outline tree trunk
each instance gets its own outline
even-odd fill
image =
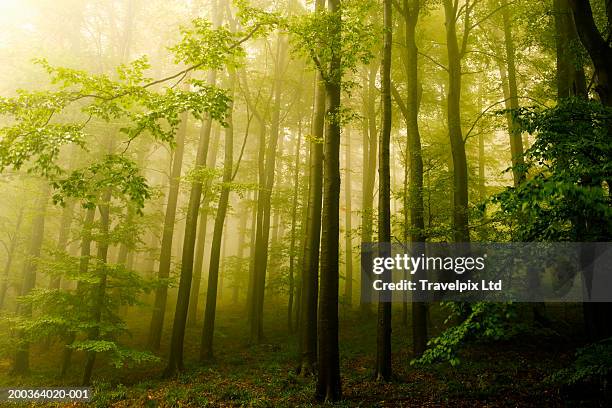
[[[509,9],[507,0],[501,0],[503,24],[504,30],[504,41],[506,54],[509,100],[505,106],[515,112],[519,107],[515,59],[515,50],[510,21],[512,17]],[[525,178],[523,151],[523,147],[520,128],[511,113],[506,114],[510,139],[512,167],[514,186],[518,186]]]
[[[24,207],[21,206],[18,213],[16,221],[14,233],[10,239],[9,245],[7,249],[7,258],[2,279],[2,283],[0,286],[0,309],[2,309],[6,298],[6,294],[8,290],[10,273],[15,255],[17,247],[19,240],[18,238],[21,231],[20,231],[23,218]]]
[[[187,322],[187,327],[192,327],[196,325],[197,321],[197,313],[204,260],[204,256],[206,244],[206,238],[208,227],[208,220],[209,204],[211,197],[211,190],[212,180],[208,179],[205,184],[201,208],[201,216],[199,217],[194,266],[194,270],[190,295],[190,299]],[[207,167],[211,169],[215,169],[220,137],[220,129],[216,128],[212,131],[211,150],[207,158]]]
[[[589,54],[594,65],[597,84],[595,88],[599,96],[602,103],[606,106],[612,106],[612,64],[612,49],[609,45],[610,41],[602,37],[595,23],[592,12],[591,6],[589,0],[568,0],[571,10],[572,8],[575,25],[579,38]],[[612,23],[611,19],[612,9],[610,2],[606,2],[606,8],[608,20],[608,27]]]
[[[243,201],[242,202],[242,209],[240,212],[240,218],[238,230],[238,233],[240,237],[237,246],[237,252],[236,257],[241,264],[244,257],[247,233],[248,213],[248,199]],[[237,271],[233,271],[233,279],[232,302],[234,306],[238,306],[241,286],[242,288],[241,282],[244,277],[241,275],[236,275]]]
[[[557,78],[557,96],[558,100],[569,97],[576,96],[586,97],[586,80],[584,70],[579,62],[579,56],[575,49],[575,43],[579,41],[573,16],[567,0],[553,0],[553,9],[555,25],[555,33]]]
[[[92,236],[91,231],[95,216],[96,211],[95,208],[91,208],[86,211],[85,219],[83,224],[80,256],[79,269],[79,276],[82,276],[88,273],[89,260],[91,253],[91,248]],[[62,363],[60,371],[60,377],[64,378],[71,364],[72,352],[74,351],[69,346],[73,343],[76,337],[74,333],[69,333],[67,337],[62,356]],[[81,294],[84,283],[78,280],[76,290],[77,294]]]
[[[232,113],[233,105],[229,109],[227,120],[228,126],[225,130],[223,184],[220,194],[217,212],[215,219],[211,248],[206,303],[201,345],[200,354],[200,361],[209,360],[213,358],[213,340],[219,276],[220,254],[223,235],[223,230],[228,206],[233,167],[233,130]],[[230,70],[231,95],[233,96],[233,91],[235,84],[235,74]]]
[[[72,222],[73,216],[73,212],[75,205],[75,200],[70,200],[68,204],[63,208],[62,213],[60,224],[60,229],[57,243],[56,248],[57,251],[64,251],[66,248],[70,233],[70,229]],[[50,281],[49,288],[52,289],[59,289],[61,281],[61,275],[57,274],[59,275],[52,276]]]
[[[367,81],[368,83],[368,89],[364,104],[363,152],[363,177],[362,200],[361,237],[361,244],[372,242],[373,226],[374,198],[374,193],[376,177],[376,168],[378,144],[376,121],[376,96],[377,90],[375,85],[377,70],[377,66],[373,64],[369,66]],[[361,292],[360,313],[365,316],[371,313],[370,305],[372,300],[370,292]]]
[[[452,214],[453,236],[454,242],[470,242],[470,236],[468,222],[468,181],[467,160],[461,126],[461,108],[460,103],[462,74],[461,61],[464,51],[459,49],[456,30],[457,11],[453,6],[453,0],[444,0],[444,5],[446,21],[446,33],[448,60],[448,71],[449,79],[447,99],[448,99],[447,113],[448,129],[451,147],[452,159],[453,187]],[[469,34],[465,32],[464,37]],[[468,41],[465,37],[463,41]]]
[[[309,204],[309,194],[310,192],[308,175],[310,171],[310,146],[308,146],[309,154],[305,160],[304,173],[302,176],[307,184],[302,190],[301,202],[303,202],[300,217],[300,230],[299,235],[301,239],[299,246],[297,260],[299,274],[296,280],[295,317],[294,316],[295,325],[295,329],[298,333],[298,340],[300,337],[301,331],[302,309],[303,305],[302,296],[302,288],[304,269],[304,258],[308,239],[307,232]],[[313,344],[316,349],[316,335]],[[316,311],[316,298],[313,303]],[[316,312],[315,314],[314,323],[316,328]],[[312,114],[314,114],[314,97],[313,104]],[[318,264],[317,266],[317,283],[318,281]],[[318,244],[317,246],[317,258],[318,256]],[[322,172],[322,162],[320,168]],[[319,209],[321,201],[319,199]],[[322,183],[322,175],[320,180]],[[298,349],[300,340],[298,341]],[[316,80],[316,73],[314,77]]]
[[[255,344],[261,343],[263,339],[263,312],[266,276],[268,259],[268,249],[270,229],[271,196],[274,185],[275,166],[280,128],[280,108],[282,93],[282,71],[287,49],[287,40],[283,34],[279,34],[278,39],[275,73],[274,96],[271,125],[270,138],[265,155],[265,167],[264,178],[260,182],[260,188],[258,200],[258,205],[260,206],[261,222],[258,222],[258,229],[255,254],[255,275],[253,305],[253,317],[251,321],[251,342]]]
[[[314,106],[311,129],[312,135],[309,144],[309,177],[307,212],[305,231],[304,251],[302,261],[301,286],[301,294],[299,344],[300,357],[297,372],[303,376],[312,375],[315,371],[315,367],[317,359],[317,307],[319,276],[319,256],[321,229],[323,168],[323,143],[325,120],[325,86],[321,73],[317,71],[315,79]],[[318,0],[316,4],[317,10],[322,10],[324,6],[323,0]]]
[[[331,53],[328,73],[329,77],[325,84],[326,94],[327,118],[324,147],[324,171],[320,265],[321,269],[318,325],[319,329],[318,344],[318,375],[316,389],[316,396],[319,400],[332,402],[341,399],[341,383],[339,361],[338,326],[339,253],[339,211],[340,189],[340,166],[339,162],[341,127],[340,123],[342,70],[340,49],[342,26],[340,0],[328,0],[328,10],[330,14],[329,38]]]
[[[158,274],[157,278],[164,281],[169,278],[172,258],[172,247],[180,182],[181,171],[184,152],[184,148],[187,125],[187,113],[184,113],[181,118],[181,125],[177,131],[173,156],[168,195],[161,243]],[[156,289],[153,312],[150,327],[148,339],[148,348],[159,351],[163,329],[167,300],[168,286],[165,282]]]
[[[345,168],[345,212],[346,210],[345,219],[345,276],[344,299],[346,305],[349,310],[352,309],[353,275],[353,263],[352,240],[352,206],[351,199],[352,195],[351,176],[352,171],[351,160],[351,140],[350,128],[346,128],[346,135]]]
[[[255,267],[254,269],[255,261],[255,248],[257,228],[257,206],[256,204],[258,201],[257,197],[259,192],[254,191],[253,196],[253,201],[254,203],[251,216],[250,236],[249,251],[249,270],[247,292],[245,306],[247,318],[247,322],[250,326],[253,313],[252,303],[255,277],[254,275]]]
[[[92,320],[95,326],[91,329],[88,338],[93,341],[100,339],[100,328],[104,306],[106,302],[107,272],[106,271],[109,245],[110,213],[110,206],[111,192],[109,187],[103,194],[102,201],[98,206],[100,214],[100,239],[97,243],[97,252],[96,257],[99,261],[99,265],[96,273],[99,277],[100,281],[97,285],[92,313]],[[85,386],[90,385],[92,373],[96,357],[96,352],[90,350],[87,355],[82,383]]]
[[[406,162],[404,166],[404,224],[404,241],[419,244],[426,242],[424,218],[423,181],[423,165],[422,150],[418,120],[418,116],[422,92],[418,77],[418,49],[416,43],[416,27],[420,11],[420,2],[413,0],[404,0],[403,7],[403,12],[406,54],[404,60],[406,76],[406,88],[407,100],[405,105],[398,91],[392,88],[394,97],[400,108],[406,122],[407,130]],[[413,350],[414,356],[420,356],[426,350],[427,336],[427,304],[424,302],[412,301],[412,324]],[[403,321],[407,322],[407,307],[404,305],[404,312]]]
[[[293,322],[293,313],[295,284],[295,276],[296,240],[296,230],[298,203],[299,186],[300,164],[300,153],[302,134],[301,122],[300,120],[298,131],[298,137],[295,150],[294,185],[292,206],[291,229],[289,258],[289,295],[287,313],[287,323],[289,332],[292,333],[294,329]]]
[[[598,29],[594,20],[590,3],[586,0],[567,0],[573,12],[575,25],[579,38],[589,54],[595,69],[596,85],[595,89],[599,96],[601,103],[608,107],[612,106],[612,50],[610,43],[610,34],[605,40]],[[592,341],[608,338],[612,335],[612,325],[611,321],[612,311],[612,303],[583,303],[584,320],[587,337]],[[607,27],[612,24],[612,2],[606,0]]]
[[[32,231],[26,261],[24,262],[22,284],[20,291],[21,296],[28,295],[35,287],[36,283],[37,261],[41,255],[45,226],[45,215],[50,189],[47,181],[40,181],[39,193],[34,208],[35,213],[32,222]],[[29,344],[27,341],[20,339],[18,347],[13,364],[12,370],[12,374],[17,375],[23,375],[29,371]],[[32,309],[31,305],[21,303],[18,307],[18,314],[23,317],[32,317]],[[22,334],[18,335],[21,339]]]
[[[186,218],[179,283],[176,308],[174,318],[168,363],[164,376],[171,376],[178,370],[183,370],[183,348],[189,302],[189,298],[192,280],[197,224],[202,195],[202,183],[199,179],[191,182],[191,188]],[[210,141],[210,137],[212,122],[212,118],[207,118],[203,125],[198,146],[195,165],[196,169],[205,168]],[[216,71],[212,71],[209,75],[208,84],[216,84]]]
[[[391,214],[390,201],[391,197],[390,154],[390,144],[392,117],[390,75],[392,47],[392,7],[391,0],[383,0],[383,7],[383,54],[381,67],[382,99],[382,130],[379,142],[379,194],[378,217],[378,240],[380,244],[379,256],[390,256],[391,230]],[[392,375],[391,352],[391,300],[386,292],[379,292],[377,335],[377,352],[375,372],[375,378],[380,381],[389,381]],[[387,270],[382,276],[383,280],[389,282],[391,271]]]

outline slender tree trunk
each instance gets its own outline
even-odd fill
[[[406,119],[408,134],[408,140],[407,153],[410,159],[409,184],[410,224],[410,243],[424,243],[426,239],[425,232],[423,194],[423,164],[421,140],[418,122],[418,115],[422,91],[419,83],[418,72],[418,49],[416,43],[416,25],[418,21],[420,10],[420,2],[416,0],[404,1],[406,14],[405,19],[407,57],[406,64],[407,101],[406,105],[408,115]],[[422,355],[426,348],[427,342],[427,304],[423,302],[412,302],[413,353],[415,357]]]
[[[168,365],[165,371],[165,376],[170,376],[183,369],[183,348],[189,302],[189,298],[192,280],[197,224],[202,195],[202,180],[195,180],[191,184],[185,227],[181,265],[177,301],[173,324]],[[195,168],[200,169],[205,167],[209,147],[212,122],[212,118],[207,118],[202,128],[196,157]],[[208,84],[216,84],[216,71],[212,71],[209,75]]]
[[[70,233],[70,228],[72,223],[75,200],[71,200],[63,209],[60,224],[60,229],[57,243],[56,247],[57,251],[64,251],[66,248]],[[57,274],[59,275],[52,276],[49,286],[50,289],[59,289],[61,281],[61,275]]]
[[[256,242],[255,263],[255,274],[253,304],[253,317],[251,321],[251,342],[257,344],[263,340],[263,312],[266,276],[268,259],[268,249],[270,229],[271,196],[274,184],[275,166],[277,151],[277,147],[280,131],[280,108],[282,92],[281,70],[284,66],[287,47],[287,40],[283,34],[279,34],[278,39],[275,74],[274,97],[271,125],[270,138],[265,154],[265,170],[258,197],[258,205],[260,206],[261,224],[258,220],[258,230]]]
[[[254,204],[252,210],[250,232],[249,255],[249,275],[246,300],[245,306],[247,318],[247,322],[250,327],[253,315],[253,298],[255,275],[255,253],[256,249],[255,246],[256,242],[258,210],[257,202],[258,192],[254,190],[253,199]]]
[[[376,166],[377,160],[378,142],[376,122],[376,96],[377,90],[375,85],[377,72],[377,66],[373,64],[369,66],[367,82],[368,82],[368,89],[364,104],[364,119],[363,142],[364,150],[363,179],[362,200],[361,243],[372,243],[373,225],[374,201],[374,193],[376,177]],[[361,293],[362,297],[367,295],[367,298],[362,298],[360,304],[360,313],[365,316],[371,313],[370,305],[372,301],[369,293]]]
[[[238,233],[240,237],[237,246],[237,250],[236,257],[241,264],[244,257],[245,248],[246,244],[247,230],[248,216],[248,205],[246,200],[242,202],[242,211],[240,211],[240,218],[238,230]],[[240,283],[244,276],[237,276],[236,273],[238,271],[233,271],[234,276],[233,280],[232,295],[232,302],[234,306],[238,305],[239,298],[240,294],[240,290],[242,286]]]
[[[120,243],[116,263],[123,266],[127,266],[127,262],[130,251],[129,245],[124,241]],[[125,224],[129,226],[129,225],[133,224],[134,220],[135,211],[132,205],[128,204],[128,208],[127,208],[125,220]]]
[[[508,76],[509,106],[507,105],[511,110],[516,110],[519,108],[518,97],[518,91],[516,75],[515,54],[515,49],[510,22],[512,17],[509,9],[507,0],[501,0],[504,32],[504,40],[506,56]],[[511,113],[507,113],[507,117],[510,140],[513,177],[515,188],[524,180],[525,176],[523,152],[523,147],[520,128]]]
[[[100,280],[97,285],[92,313],[92,320],[95,326],[91,329],[88,338],[93,341],[100,339],[100,327],[102,320],[102,316],[106,298],[107,276],[106,272],[109,246],[110,210],[111,191],[109,187],[104,193],[102,199],[102,203],[98,205],[100,216],[100,239],[97,244],[97,253],[96,257],[99,261],[99,265],[96,272]],[[90,350],[87,355],[82,383],[84,385],[90,385],[92,373],[96,358],[96,352]]]
[[[34,209],[35,212],[32,223],[32,231],[26,260],[24,264],[22,284],[20,294],[22,296],[28,295],[35,287],[36,283],[37,261],[41,255],[45,226],[45,216],[47,204],[49,197],[49,186],[47,181],[41,181],[38,195]],[[17,375],[23,375],[29,371],[29,343],[23,339],[21,332],[18,348],[13,363],[12,374]],[[28,317],[32,316],[32,309],[31,305],[21,303],[18,307],[18,314],[23,317]]]
[[[158,279],[165,281],[156,290],[153,310],[148,339],[148,348],[159,351],[164,323],[166,308],[168,288],[166,281],[170,277],[170,272],[172,256],[172,247],[176,217],[176,213],[178,198],[186,132],[187,126],[187,115],[186,113],[181,116],[181,125],[177,131],[173,156],[168,195],[161,243],[159,263]]]
[[[82,235],[79,266],[79,277],[83,277],[88,272],[89,260],[91,253],[91,248],[92,236],[91,232],[96,212],[95,208],[91,208],[86,211],[86,214],[82,229]],[[66,344],[63,349],[62,362],[60,373],[60,377],[64,378],[71,364],[72,353],[73,349],[69,347],[74,341],[76,337],[74,332],[67,334]],[[80,279],[77,283],[76,291],[77,295],[82,295],[82,290],[85,285]]]
[[[289,295],[287,313],[287,323],[289,332],[292,333],[294,329],[293,322],[293,313],[295,284],[295,275],[296,241],[296,237],[299,187],[300,163],[300,152],[302,135],[301,120],[298,126],[298,137],[296,142],[294,176],[294,185],[292,207],[291,228],[289,260]]]
[[[223,184],[220,195],[214,227],[211,249],[205,313],[200,353],[200,361],[209,360],[213,358],[213,339],[217,299],[219,276],[220,255],[225,221],[229,200],[230,188],[230,184],[232,180],[233,162],[233,132],[232,111],[233,107],[230,107],[227,119],[228,126],[225,130]],[[235,74],[230,70],[231,95],[235,85]]]
[[[383,41],[383,54],[381,68],[382,96],[382,130],[379,142],[379,169],[378,241],[380,242],[379,256],[390,256],[391,230],[391,213],[390,202],[391,198],[390,153],[390,142],[392,119],[390,71],[391,67],[392,41],[392,7],[391,0],[383,0],[383,24],[384,28]],[[377,352],[375,372],[375,378],[380,381],[389,381],[392,375],[391,352],[391,300],[386,292],[379,292],[377,335]],[[384,272],[383,280],[390,281],[391,270]]]
[[[221,250],[220,254],[219,273],[218,293],[217,296],[218,302],[221,302],[223,299],[224,279],[226,270],[225,269],[225,265],[227,254],[227,239],[228,235],[224,233],[222,240]]]
[[[319,256],[321,229],[323,166],[323,139],[324,135],[326,102],[325,97],[325,86],[321,74],[317,72],[315,78],[314,105],[311,129],[312,137],[309,142],[309,163],[307,215],[305,219],[304,250],[302,261],[299,345],[300,356],[297,372],[304,377],[314,374],[317,358],[317,306],[319,279]],[[318,0],[316,4],[317,10],[322,10],[324,6],[324,0]]]
[[[20,231],[23,218],[24,207],[21,206],[18,213],[16,221],[14,233],[10,239],[9,245],[7,249],[7,259],[5,264],[4,271],[0,288],[0,309],[2,309],[6,298],[6,294],[8,290],[10,273],[18,244]]]
[[[346,212],[345,225],[345,275],[344,300],[349,310],[352,309],[353,275],[352,229],[352,205],[351,201],[352,197],[351,174],[352,173],[351,158],[351,137],[350,128],[346,128],[345,175],[345,208]]]
[[[444,0],[444,5],[446,20],[446,33],[448,60],[448,71],[449,79],[447,99],[448,100],[447,113],[448,129],[451,147],[452,159],[453,187],[452,219],[453,223],[453,238],[455,242],[470,242],[470,236],[468,222],[468,182],[467,161],[463,136],[461,126],[461,107],[460,103],[462,74],[461,59],[465,50],[459,48],[456,30],[457,12],[452,0]],[[465,32],[464,37],[469,34]],[[463,41],[468,41],[465,37]]]
[[[275,208],[274,215],[271,230],[272,228],[272,234],[271,241],[272,245],[278,244],[284,233],[283,228],[281,221],[282,208]],[[276,177],[279,181],[283,181],[283,163],[284,141],[284,137],[279,137],[278,144],[277,152]],[[278,189],[274,195],[275,201],[279,202],[278,201],[280,197],[280,192]],[[284,184],[283,182],[278,184]]]
[[[309,184],[308,175],[310,171],[310,152],[305,161],[304,172],[302,176],[306,181],[307,185],[302,190],[302,195],[301,202],[303,203],[300,218],[300,234],[301,239],[299,253],[296,261],[298,266],[299,275],[296,281],[295,318],[295,330],[299,333],[298,338],[300,338],[301,332],[302,310],[303,305],[302,296],[303,293],[302,286],[304,270],[304,260],[305,252],[308,240],[307,231],[307,226],[309,222],[308,218],[309,188]],[[316,335],[313,344],[316,349]],[[316,311],[316,298],[313,303]],[[318,279],[318,264],[317,266],[317,281]],[[316,326],[316,315],[315,317],[315,328]],[[314,114],[314,109],[311,110]],[[319,199],[319,206],[321,202]],[[308,150],[310,151],[310,146]]]
[[[194,270],[191,289],[187,323],[188,327],[192,327],[196,325],[197,321],[197,314],[199,299],[200,288],[201,284],[207,231],[208,229],[208,220],[209,204],[211,197],[211,190],[212,180],[208,179],[205,183],[200,215],[198,225],[196,252],[194,264]],[[214,170],[216,163],[220,137],[220,130],[216,126],[212,133],[211,148],[207,158],[207,167]]]
[[[364,136],[364,144],[369,147],[363,151],[366,153],[363,171],[364,171],[362,215],[362,243],[372,243],[373,228],[374,194],[376,176],[376,169],[378,145],[378,131],[376,125],[377,120],[376,115],[376,93],[378,92],[375,85],[376,81],[377,65],[371,65],[369,69],[368,88],[366,103],[367,132]]]
[[[340,165],[339,161],[341,132],[340,122],[342,67],[340,50],[342,25],[340,0],[328,0],[328,10],[330,14],[329,40],[331,51],[329,69],[329,78],[325,83],[326,95],[327,118],[324,148],[324,169],[321,246],[320,260],[321,274],[319,299],[318,373],[316,389],[316,397],[320,400],[333,402],[341,399],[341,384],[339,360],[338,327],[339,251],[339,212],[340,190]]]

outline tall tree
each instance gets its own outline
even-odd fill
[[[390,203],[391,195],[390,154],[390,141],[392,120],[391,91],[391,76],[392,36],[393,25],[391,0],[383,0],[383,52],[381,68],[382,126],[381,136],[379,142],[379,190],[378,223],[379,256],[389,256],[391,239],[391,212]],[[382,291],[379,294],[377,334],[377,352],[375,372],[375,376],[378,380],[387,381],[391,379],[392,372],[391,355],[391,301],[388,297],[388,292]],[[383,279],[389,281],[391,271],[389,270],[384,273]]]
[[[345,159],[345,237],[345,276],[344,301],[348,308],[352,309],[353,275],[352,226],[352,205],[351,201],[352,197],[351,174],[352,174],[351,157],[351,137],[350,128],[347,127],[345,131],[346,132]]]
[[[184,152],[185,138],[187,127],[187,113],[181,114],[181,123],[176,133],[175,146],[172,155],[172,162],[171,171],[169,179],[169,187],[163,227],[159,261],[158,278],[163,281],[156,290],[153,311],[150,326],[148,340],[148,345],[150,349],[159,350],[160,346],[164,323],[166,308],[168,288],[166,281],[169,278],[172,258],[172,245],[173,241],[182,164]]]
[[[178,370],[183,370],[183,347],[189,303],[189,298],[192,280],[197,224],[202,195],[202,180],[196,178],[191,184],[185,227],[178,292],[172,332],[168,362],[164,375],[171,376]],[[204,122],[199,140],[195,164],[195,170],[205,169],[210,141],[212,118],[207,117]],[[213,86],[216,82],[216,71],[210,71],[207,82]]]
[[[416,41],[416,28],[421,10],[421,0],[404,0],[402,6],[397,5],[403,20],[405,53],[403,57],[404,69],[406,76],[406,103],[396,88],[392,87],[393,96],[405,120],[407,129],[407,142],[405,154],[404,175],[404,241],[417,245],[424,243],[426,239],[425,233],[423,193],[423,158],[421,140],[418,119],[422,90],[418,74],[418,49]],[[425,351],[427,343],[427,304],[419,301],[413,301],[411,305],[413,348],[414,355],[418,357]]]
[[[260,188],[258,196],[259,216],[261,216],[261,223],[258,219],[258,226],[255,250],[255,276],[253,298],[253,316],[251,320],[251,342],[260,343],[263,339],[263,312],[266,275],[268,260],[268,252],[270,228],[271,196],[274,185],[277,149],[280,132],[280,116],[282,92],[282,78],[287,50],[287,39],[285,34],[279,32],[277,42],[276,58],[274,80],[274,91],[270,135],[270,139],[265,150],[265,157],[260,157],[260,161],[264,161],[265,167],[262,180],[260,180]]]
[[[192,327],[196,325],[200,288],[201,284],[207,231],[208,229],[208,217],[212,195],[212,178],[208,176],[203,187],[204,191],[202,201],[198,226],[192,284],[190,295],[190,300],[188,312],[187,325]],[[216,126],[212,131],[212,135],[210,151],[207,158],[207,168],[215,170],[220,138],[220,129]]]
[[[340,162],[341,110],[342,62],[341,56],[342,32],[342,14],[340,0],[328,0],[329,25],[327,29],[330,55],[325,84],[326,98],[326,126],[324,148],[324,166],[321,247],[320,256],[320,283],[318,329],[318,375],[316,389],[316,395],[319,400],[334,401],[341,399],[341,386],[338,335],[339,245]]]
[[[205,314],[202,335],[200,354],[200,361],[211,360],[213,356],[213,339],[219,279],[219,271],[221,250],[226,214],[228,208],[233,169],[233,131],[234,133],[232,112],[233,108],[233,103],[228,110],[227,122],[228,126],[225,129],[223,174],[222,185],[214,226],[211,248]],[[233,97],[235,82],[235,74],[233,70],[229,70],[230,94]]]
[[[315,75],[314,106],[311,127],[311,136],[309,142],[308,199],[302,263],[301,284],[301,295],[299,343],[300,356],[297,372],[304,376],[313,374],[317,356],[317,308],[319,272],[319,257],[321,230],[323,169],[323,140],[325,128],[325,84],[321,72],[317,71]],[[323,0],[316,0],[316,11],[320,11],[325,7]]]
[[[477,0],[467,0],[460,10],[459,0],[443,0],[445,17],[448,63],[447,117],[452,159],[453,189],[452,211],[453,237],[455,242],[470,242],[468,211],[468,177],[467,160],[461,124],[462,59],[466,53],[470,31],[473,28],[470,17]],[[460,11],[464,14],[463,18],[464,24],[463,36],[460,45],[457,34],[457,25],[460,15]]]
[[[92,229],[97,208],[93,207],[87,209],[81,232],[81,240],[79,266],[78,272],[79,276],[85,276],[88,271],[90,259],[92,242]],[[65,345],[62,354],[62,362],[60,370],[60,376],[62,379],[66,375],[71,364],[73,349],[70,347],[76,338],[76,333],[67,333]],[[81,279],[77,283],[76,293],[80,294],[84,285]]]
[[[590,2],[589,0],[568,0],[573,13],[576,28],[580,39],[589,54],[595,69],[596,84],[595,88],[602,103],[606,106],[612,106],[612,47],[610,44],[610,37],[605,39],[599,31],[595,22]],[[612,2],[606,0],[606,14],[608,27],[612,27]]]
[[[410,180],[409,185],[411,230],[409,239],[413,243],[424,243],[426,239],[424,221],[423,188],[423,164],[421,140],[418,122],[418,116],[420,101],[421,89],[418,76],[418,49],[416,43],[416,26],[420,11],[420,0],[414,0],[404,2],[404,9],[406,13],[406,39],[407,57],[406,62],[407,82],[407,106],[408,116],[407,120],[408,136],[408,154],[410,158]],[[412,302],[413,350],[415,356],[419,356],[425,351],[427,343],[427,305],[423,302]]]
[[[518,89],[517,83],[516,60],[514,40],[511,25],[512,14],[507,0],[501,0],[505,51],[507,66],[507,83],[508,95],[506,98],[506,108],[515,111],[519,108]],[[512,169],[514,185],[518,186],[525,178],[523,151],[523,146],[520,128],[516,122],[514,116],[509,112],[506,114],[510,139]]]
[[[98,205],[98,209],[100,214],[100,222],[99,239],[97,243],[97,252],[96,257],[98,261],[98,265],[96,269],[96,273],[98,280],[94,294],[91,321],[94,322],[93,326],[90,330],[88,336],[89,340],[94,341],[99,340],[101,333],[101,325],[103,310],[105,308],[107,283],[107,261],[110,241],[109,237],[110,227],[110,211],[111,189],[108,187],[102,195],[101,201]],[[89,351],[87,354],[82,382],[83,386],[91,384],[91,378],[97,354],[95,351]]]
[[[586,0],[568,0],[573,13],[575,24],[580,40],[587,51],[593,63],[596,83],[595,89],[602,104],[608,107],[612,106],[612,47],[610,43],[612,38],[609,33],[605,39],[599,31],[595,22],[590,2]],[[591,340],[599,340],[610,337],[612,333],[612,325],[610,321],[612,314],[612,303],[583,303],[584,322],[587,335]],[[592,227],[586,225],[592,224],[593,220],[586,219],[578,222],[579,237],[589,240],[589,234],[586,230]],[[607,28],[612,27],[612,1],[607,0],[605,4]],[[608,137],[612,133],[608,122]],[[601,188],[600,184],[593,187]],[[586,179],[584,183],[590,183]]]
[[[376,181],[376,168],[378,145],[376,105],[376,96],[378,92],[376,88],[376,77],[378,69],[378,64],[371,63],[367,68],[362,80],[367,83],[367,90],[364,92],[362,109],[363,143],[363,170],[362,193],[361,218],[361,244],[367,244],[372,242],[375,187]],[[361,292],[362,299],[360,303],[360,310],[362,314],[371,314],[369,293]],[[368,298],[363,298],[365,294]]]
[[[289,295],[287,313],[287,322],[289,332],[293,332],[294,328],[293,321],[294,295],[295,293],[295,275],[297,228],[298,198],[299,192],[300,160],[302,133],[302,124],[300,119],[298,126],[298,136],[295,149],[294,170],[293,180],[294,184],[292,202],[291,225],[289,257]]]

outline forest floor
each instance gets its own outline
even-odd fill
[[[460,355],[461,363],[454,367],[445,363],[416,368],[410,365],[410,328],[402,326],[399,320],[400,310],[396,311],[393,340],[395,380],[388,383],[376,382],[371,378],[375,355],[376,317],[363,319],[355,312],[342,312],[340,334],[343,401],[335,405],[341,407],[546,407],[605,406],[595,400],[572,400],[547,380],[549,376],[572,362],[579,335],[570,331],[579,321],[579,309],[564,306],[551,312],[558,320],[553,330],[524,333],[509,341],[490,343],[474,343],[467,345]],[[100,359],[95,369],[94,400],[87,406],[104,407],[281,407],[314,406],[314,379],[295,376],[296,336],[287,333],[286,318],[281,307],[269,309],[265,323],[266,343],[256,346],[248,345],[244,313],[235,309],[225,308],[218,314],[215,338],[216,359],[205,366],[197,363],[201,327],[188,328],[185,348],[186,370],[172,380],[161,379],[164,355],[160,363],[118,371]],[[7,375],[10,363],[7,358],[0,359],[0,387],[15,386],[41,386],[78,385],[82,363],[77,357],[69,378],[63,381],[56,379],[61,349],[59,344],[47,350],[33,349],[31,361],[32,372],[28,377],[14,378]],[[147,326],[146,319],[133,317],[136,327],[131,342],[142,347]],[[439,331],[442,317],[434,310],[432,314],[433,332]],[[69,406],[65,404],[31,405],[27,406]],[[165,342],[170,336],[169,329],[164,337]],[[167,350],[167,344],[162,344],[162,350]]]

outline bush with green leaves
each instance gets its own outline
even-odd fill
[[[517,315],[516,305],[509,303],[491,303],[481,302],[473,304],[468,307],[465,303],[451,302],[441,304],[450,311],[445,323],[449,323],[454,320],[459,320],[458,324],[450,326],[438,336],[431,339],[428,343],[429,347],[421,357],[414,360],[410,363],[414,365],[431,364],[437,362],[448,362],[454,366],[460,364],[459,353],[462,347],[469,341],[486,341],[490,340],[495,341],[509,338],[515,335],[520,328],[516,320]]]
[[[521,108],[514,114],[523,131],[536,136],[535,142],[525,153],[525,166],[523,170],[527,171],[527,179],[517,187],[510,187],[492,198],[492,202],[500,207],[495,219],[502,224],[511,224],[516,239],[523,241],[609,241],[612,236],[612,209],[609,191],[612,178],[612,145],[609,140],[612,127],[612,110],[595,101],[589,101],[578,98],[568,98],[552,108]]]
[[[39,266],[42,271],[72,283],[72,289],[59,289],[36,288],[29,294],[19,298],[19,302],[33,308],[33,316],[14,316],[7,318],[10,326],[21,333],[18,342],[34,343],[49,339],[56,340],[74,350],[97,353],[106,355],[114,366],[118,368],[127,365],[158,361],[157,357],[148,352],[135,350],[122,344],[122,336],[129,334],[126,323],[118,314],[120,306],[139,304],[139,296],[155,287],[156,282],[145,279],[121,265],[111,264],[100,265],[97,259],[89,259],[90,265],[86,273],[79,272],[79,263],[82,259],[66,255],[39,261]],[[95,299],[101,277],[99,271],[103,268],[106,276],[107,288],[99,321],[93,318],[97,306]],[[89,334],[93,328],[99,330],[98,338],[90,339]]]
[[[595,382],[601,384],[605,384],[610,381],[612,374],[612,338],[608,338],[584,347],[580,348],[576,351],[576,357],[571,367],[560,370],[550,377],[551,381],[558,384],[572,385],[584,382]]]

